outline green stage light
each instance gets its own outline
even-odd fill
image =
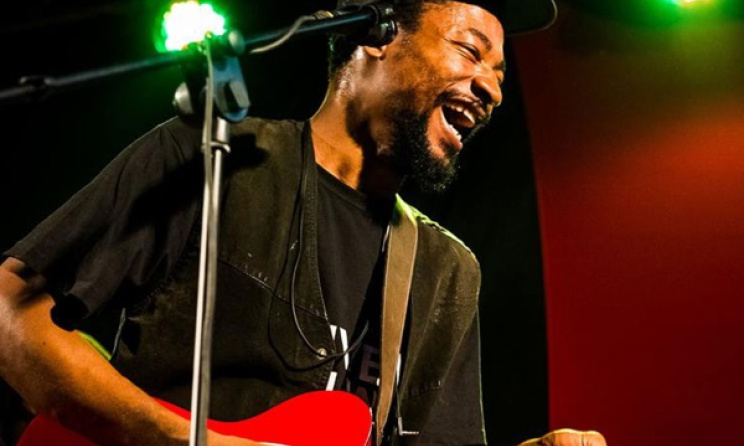
[[[215,11],[211,4],[201,4],[196,1],[192,1],[180,2],[171,4],[170,10],[163,14],[162,23],[160,27],[160,35],[156,42],[158,49],[162,51],[172,51],[181,50],[190,43],[202,41],[208,32],[218,35],[225,34],[226,19]]]
[[[702,5],[711,3],[712,0],[666,0],[673,4],[678,6],[685,7],[690,7]]]

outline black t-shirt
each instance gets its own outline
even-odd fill
[[[87,185],[4,254],[19,258],[47,279],[47,290],[54,295],[56,303],[52,310],[52,317],[58,325],[68,329],[76,328],[83,318],[95,312],[111,301],[124,300],[131,302],[141,299],[175,267],[200,216],[199,200],[203,189],[203,171],[199,146],[194,147],[193,140],[199,141],[200,130],[186,125],[179,120],[171,120],[136,141],[119,155]]]
[[[318,244],[321,284],[325,303],[337,352],[343,352],[360,340],[360,344],[346,355],[339,359],[328,383],[328,389],[342,389],[355,394],[374,406],[376,402],[379,373],[380,309],[384,237],[393,206],[393,200],[374,200],[347,186],[322,168],[318,167],[318,197],[319,227]],[[366,328],[364,338],[360,339]]]

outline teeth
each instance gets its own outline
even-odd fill
[[[461,135],[453,125],[444,117],[444,121],[447,126],[461,142],[462,137]],[[457,108],[458,107],[448,105],[444,105],[448,108],[459,112],[462,113],[462,111]]]
[[[462,138],[460,134],[456,129],[456,128],[452,126],[448,121],[447,124],[447,125],[450,129],[457,137],[460,141]]]
[[[474,124],[476,121],[474,113],[470,110],[462,106],[458,105],[453,105],[447,104],[446,107],[464,115],[466,118]]]
[[[474,123],[475,122],[475,118],[473,114],[470,110],[464,110],[462,113],[472,122]]]

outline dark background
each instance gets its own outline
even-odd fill
[[[536,206],[528,137],[520,95],[517,68],[512,66],[505,87],[507,99],[494,124],[481,135],[464,154],[460,180],[445,195],[425,196],[407,188],[402,194],[424,212],[447,227],[474,249],[483,266],[482,318],[484,403],[491,444],[512,444],[545,431],[548,426],[545,328]],[[0,236],[0,246],[7,248],[87,182],[128,143],[174,113],[170,104],[174,90],[180,81],[180,69],[175,67],[148,73],[141,73],[55,94],[40,101],[0,108],[0,121],[4,137],[0,180],[4,198]],[[0,36],[7,42],[0,87],[12,87],[21,76],[41,74],[59,76],[154,55],[151,31],[162,3],[150,1],[109,2],[79,1],[71,2],[32,1],[17,5],[18,15],[3,15]],[[307,119],[321,102],[326,86],[326,43],[322,36],[290,43],[269,54],[242,58],[243,68],[253,106],[249,112],[259,117]],[[331,6],[318,1],[300,6],[288,3],[235,1],[218,3],[231,19],[231,25],[247,34],[288,26],[297,16]]]

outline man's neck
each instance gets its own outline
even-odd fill
[[[373,197],[383,198],[394,195],[400,187],[401,179],[395,172],[389,162],[379,157],[375,148],[365,150],[349,133],[346,114],[342,105],[327,98],[319,110],[310,120],[316,162],[335,177],[350,187]]]

